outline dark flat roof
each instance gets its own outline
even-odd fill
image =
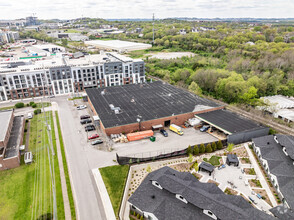
[[[234,162],[238,163],[239,161],[237,157],[237,155],[233,154],[229,154],[228,153],[227,158],[229,161],[230,162]]]
[[[206,122],[222,129],[232,134],[234,133],[263,128],[264,127],[250,120],[225,109],[220,109],[222,110],[218,110],[204,113],[196,114],[197,117]]]
[[[128,124],[137,123],[137,117],[141,118],[141,121],[145,121],[176,115],[187,113],[200,111],[218,107],[219,105],[209,100],[200,97],[184,90],[160,81],[157,81],[152,83],[136,84],[118,86],[103,88],[90,88],[85,90],[105,128],[115,127]],[[115,114],[113,110],[111,110],[109,106],[110,104],[121,109],[121,114]],[[104,95],[100,93],[104,91]]]
[[[22,116],[15,116],[13,122],[12,130],[11,131],[10,136],[5,152],[4,158],[8,158],[17,156],[19,154],[19,150],[21,135],[21,130],[23,126],[24,120],[23,121],[24,117]]]

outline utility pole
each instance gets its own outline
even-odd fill
[[[153,39],[152,43],[154,46],[154,34],[155,36],[154,29],[154,19],[155,21],[154,16],[154,12],[153,15]]]

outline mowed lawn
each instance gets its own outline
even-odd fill
[[[205,161],[215,166],[216,166],[220,165],[220,161],[218,161],[222,158],[217,156],[212,156],[209,160],[206,158],[202,159]]]
[[[99,170],[102,176],[105,185],[109,195],[114,211],[116,216],[118,216],[120,206],[126,181],[128,175],[129,167],[128,165],[121,166],[119,165],[115,165],[117,166],[113,166],[101,168]]]
[[[43,112],[42,114],[35,116],[31,119],[29,143],[29,150],[33,152],[34,158],[34,162],[29,165],[24,165],[22,156],[22,164],[19,168],[4,171],[0,171],[0,183],[1,187],[0,194],[0,219],[37,219],[42,216],[46,216],[48,217],[53,215],[53,193],[52,180],[50,171],[49,162],[53,165],[51,168],[54,175],[56,188],[56,203],[58,219],[64,219],[64,210],[59,171],[58,164],[57,155],[52,156],[48,134],[46,130],[45,119]],[[50,135],[51,133],[54,151],[56,152],[56,147],[52,113],[48,112],[46,115],[48,122],[51,126]],[[49,154],[51,159],[49,161]]]

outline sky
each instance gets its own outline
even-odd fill
[[[0,0],[0,19],[15,19],[29,16],[34,13],[39,19],[50,19],[55,18],[64,19],[68,19],[80,17],[91,17],[108,19],[113,18],[151,18],[154,12],[156,18],[181,17],[214,18],[240,18],[244,17],[263,18],[289,18],[294,17],[294,0]]]

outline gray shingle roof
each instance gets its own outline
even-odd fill
[[[278,181],[279,189],[285,198],[291,209],[294,209],[294,171],[293,160],[282,151],[283,147],[275,141],[273,135],[268,135],[270,136],[266,136],[258,138],[253,138],[254,145],[260,148],[261,154],[263,159],[267,160],[269,168],[270,173],[276,176]],[[283,139],[282,136],[284,135],[278,135],[278,141]]]
[[[280,219],[287,220],[293,220],[294,218],[294,213],[289,209],[281,205],[282,206],[277,206],[269,210],[274,214],[274,215]]]
[[[228,154],[227,157],[228,161],[232,163],[238,163],[239,161],[236,155],[234,154]]]
[[[279,143],[281,145],[286,148],[286,151],[293,160],[294,160],[294,137],[290,136],[277,134],[276,136]]]
[[[202,161],[200,165],[199,166],[199,170],[201,168],[206,170],[210,172],[214,172],[213,171],[215,167],[211,164],[203,161],[203,163]]]
[[[129,199],[129,202],[143,211],[152,213],[159,219],[167,219],[171,220],[176,219],[186,220],[195,219],[212,219],[203,213],[203,209],[209,210],[216,215],[219,219],[236,220],[243,220],[256,219],[263,220],[275,219],[263,212],[256,209],[240,196],[228,195],[221,190],[213,183],[205,183],[199,182],[191,173],[182,173],[174,170],[168,167],[164,167],[149,174],[134,193]],[[186,204],[175,197],[175,194],[180,194],[189,202]],[[156,181],[164,188],[162,190],[151,184],[152,179]]]

